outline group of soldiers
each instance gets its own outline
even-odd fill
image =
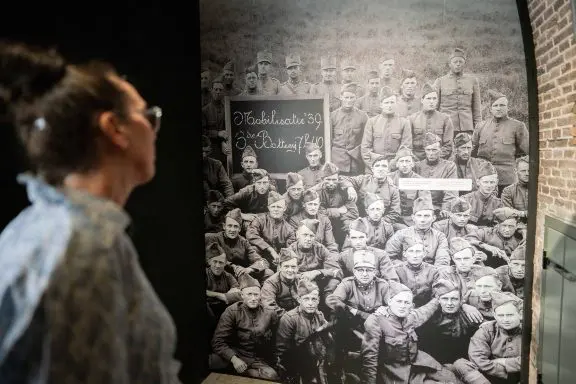
[[[522,320],[529,166],[527,129],[523,123],[508,116],[508,96],[493,90],[486,91],[489,115],[482,118],[479,80],[464,72],[466,53],[457,47],[448,58],[450,71],[432,83],[420,84],[416,73],[406,70],[396,79],[394,58],[383,58],[377,71],[370,72],[363,85],[355,81],[356,68],[351,60],[341,61],[342,82],[336,83],[337,65],[332,57],[321,58],[322,83],[311,85],[301,80],[300,57],[293,55],[286,57],[287,83],[281,84],[270,76],[271,53],[258,52],[256,66],[245,69],[245,89],[236,88],[236,73],[233,63],[226,64],[220,77],[203,70],[203,132],[207,306],[212,322],[210,368],[285,383],[518,383],[520,375]],[[223,165],[233,142],[224,128],[223,96],[246,95],[293,95],[297,97],[329,96],[331,141],[326,149],[306,142],[305,156],[309,166],[287,174],[282,183],[272,178],[251,146],[244,148],[241,157],[242,172],[229,175]],[[471,190],[401,190],[402,179],[471,179]]]

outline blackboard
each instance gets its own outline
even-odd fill
[[[322,150],[324,161],[330,161],[330,151],[325,148],[330,148],[329,106],[327,97],[306,98],[293,96],[236,96],[225,98],[225,122],[231,146],[232,152],[228,157],[228,170],[230,174],[242,172],[241,163],[241,156],[247,145],[251,146],[257,154],[259,165],[268,171],[273,178],[284,178],[287,172],[296,172],[308,166],[307,160],[305,156],[305,142],[316,142]]]

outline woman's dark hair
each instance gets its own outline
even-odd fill
[[[69,65],[60,54],[53,50],[46,50],[17,43],[0,42],[0,102],[4,103],[6,116],[13,122],[17,129],[18,135],[25,148],[33,170],[51,184],[60,184],[65,176],[72,172],[85,172],[93,169],[98,160],[99,150],[97,139],[100,134],[97,118],[99,112],[114,110],[121,115],[126,109],[126,95],[110,77],[117,73],[111,65],[101,62],[91,62],[84,65]]]

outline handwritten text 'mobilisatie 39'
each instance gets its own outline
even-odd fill
[[[311,124],[316,126],[316,130],[320,128],[322,123],[322,115],[319,113],[304,113],[300,115],[293,113],[287,117],[279,117],[277,112],[275,109],[268,113],[262,110],[260,114],[256,114],[252,111],[243,112],[237,111],[233,113],[233,124],[237,126],[247,125],[250,126],[269,126],[273,125],[286,126],[295,125],[293,126],[309,125]]]

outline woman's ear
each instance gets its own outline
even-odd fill
[[[104,136],[114,145],[122,149],[126,149],[129,145],[130,142],[128,136],[124,127],[121,123],[120,120],[116,114],[110,111],[106,111],[101,113],[98,117],[98,125]]]

